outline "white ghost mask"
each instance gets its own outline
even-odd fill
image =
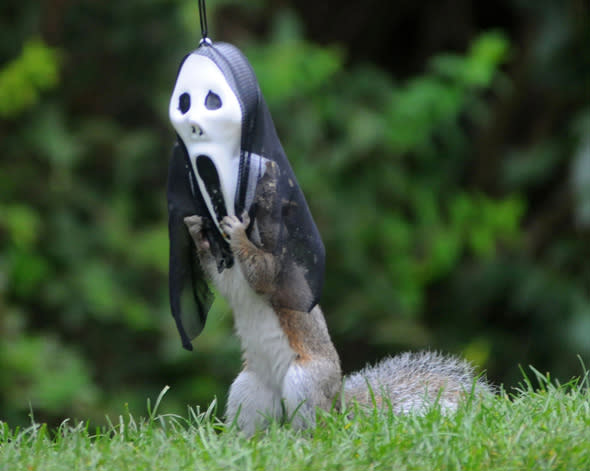
[[[242,113],[239,101],[217,65],[210,59],[201,55],[190,54],[181,66],[169,106],[169,117],[175,129],[185,146],[196,177],[199,188],[214,222],[219,229],[220,208],[215,206],[220,204],[219,197],[212,194],[216,191],[216,187],[207,186],[214,169],[216,171],[223,199],[222,213],[234,216],[234,205],[239,166],[242,120]]]

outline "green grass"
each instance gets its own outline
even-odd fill
[[[536,373],[539,385],[534,388],[528,378],[511,397],[504,393],[480,401],[468,401],[454,415],[444,416],[436,407],[425,416],[395,416],[385,413],[357,414],[353,420],[338,414],[321,414],[319,426],[312,432],[299,433],[286,426],[272,426],[268,432],[247,440],[232,428],[226,429],[215,417],[214,404],[205,412],[189,409],[187,417],[157,415],[159,398],[153,411],[148,405],[148,417],[140,420],[130,416],[120,417],[104,430],[92,431],[84,424],[63,423],[57,430],[51,431],[44,425],[35,425],[23,430],[11,430],[7,424],[0,422],[0,471],[35,470],[220,470],[368,470],[384,469],[399,470],[590,470],[590,394],[586,380],[575,380],[565,385],[552,384],[548,379]]]

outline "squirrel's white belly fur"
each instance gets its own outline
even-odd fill
[[[296,354],[290,346],[287,336],[281,327],[277,316],[269,301],[254,291],[247,282],[240,268],[237,264],[215,276],[215,285],[228,301],[234,313],[235,330],[240,339],[245,367],[232,384],[229,394],[226,413],[230,423],[236,420],[239,428],[250,436],[258,429],[266,427],[269,421],[283,418],[285,408],[297,394],[289,388],[291,382],[285,380],[293,364]]]
[[[269,387],[280,389],[287,370],[296,356],[289,344],[288,339],[281,327],[276,313],[268,301],[262,296],[258,294],[249,286],[239,266],[235,264],[232,268],[224,270],[219,276],[217,287],[229,303],[234,313],[235,330],[241,342],[246,367],[257,375],[260,380]]]

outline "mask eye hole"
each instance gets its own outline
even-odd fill
[[[191,103],[191,99],[189,94],[188,93],[184,93],[180,95],[179,100],[179,110],[184,114],[190,109]]]
[[[209,110],[216,110],[222,107],[222,103],[221,99],[218,95],[211,91],[210,90],[205,99],[205,107]]]

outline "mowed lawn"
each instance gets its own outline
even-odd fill
[[[424,416],[394,416],[385,412],[357,413],[354,418],[335,413],[321,413],[317,429],[302,433],[277,425],[251,439],[244,438],[233,428],[226,428],[213,416],[214,404],[208,411],[188,410],[186,417],[157,415],[157,403],[146,418],[120,417],[103,430],[92,431],[84,424],[65,423],[56,431],[39,424],[23,430],[15,430],[0,421],[0,471],[35,470],[43,471],[62,470],[277,470],[474,470],[590,470],[590,395],[586,381],[573,381],[565,385],[554,385],[539,375],[534,388],[528,380],[517,390],[480,401],[468,401],[454,414],[445,416],[435,407]]]

